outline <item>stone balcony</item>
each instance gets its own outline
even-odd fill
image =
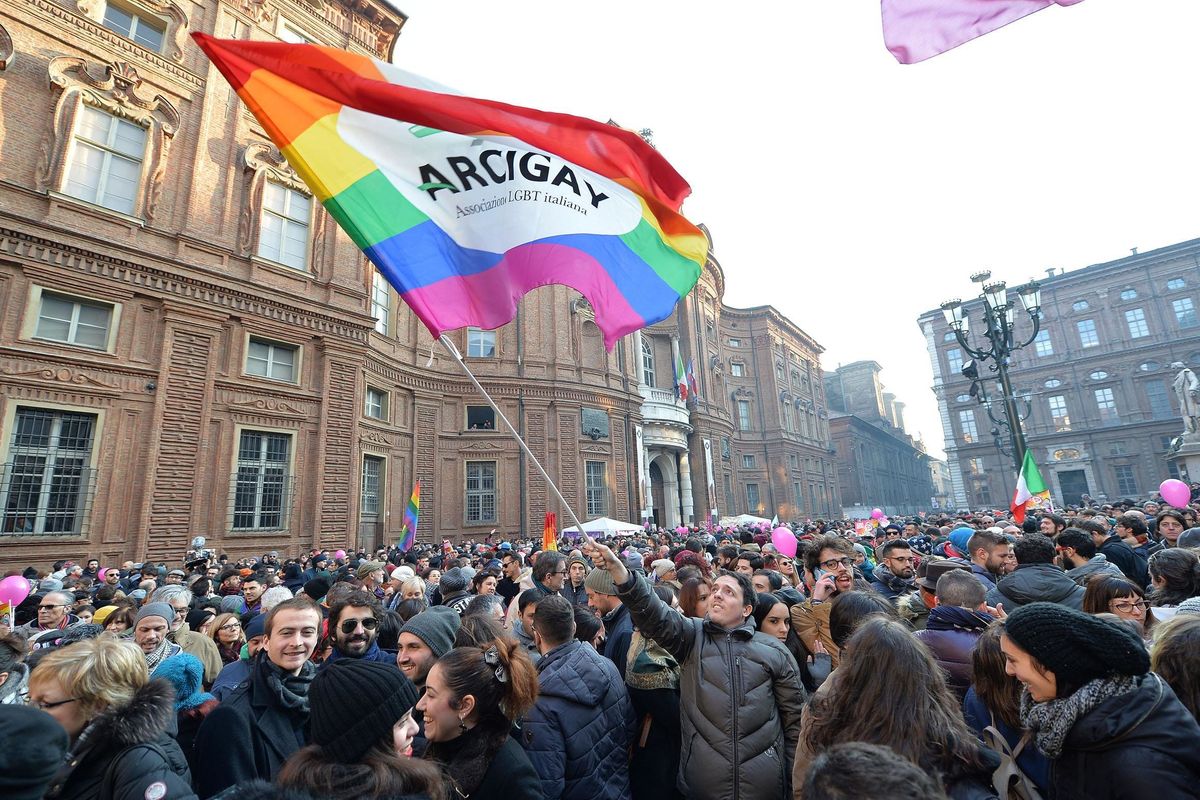
[[[642,397],[641,412],[643,420],[643,440],[646,446],[666,447],[682,449],[687,449],[687,437],[693,430],[689,420],[691,415],[684,402],[678,399],[673,391],[654,388],[640,387],[639,392]]]

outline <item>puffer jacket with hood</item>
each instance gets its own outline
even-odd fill
[[[1081,611],[1084,588],[1075,583],[1063,570],[1052,564],[1039,563],[1019,565],[1014,572],[1000,580],[994,589],[987,594],[987,605],[994,607],[1002,603],[1006,613],[1027,604],[1040,601],[1057,603]]]
[[[1138,687],[1132,692],[1108,699],[1077,720],[1066,737],[1060,757],[1051,764],[1050,780],[1053,800],[1099,800],[1104,797],[1125,800],[1171,800],[1196,797],[1200,778],[1200,726],[1167,685],[1155,674],[1149,673],[1138,679]]]
[[[166,680],[152,679],[140,688],[128,704],[103,711],[80,734],[72,746],[67,760],[44,797],[55,800],[142,800],[154,797],[188,800],[197,798],[190,785],[191,777],[185,757],[174,737],[176,730],[176,713],[174,709],[174,690]]]
[[[525,749],[542,782],[545,797],[567,800],[629,800],[631,795],[628,756],[634,725],[633,709],[626,687],[613,664],[589,645],[573,640],[547,652],[539,663],[539,692],[537,700],[526,721]]]
[[[777,639],[755,631],[752,619],[729,631],[705,619],[686,618],[660,601],[644,576],[633,576],[616,589],[639,631],[661,644],[681,665],[682,744],[678,787],[684,796],[696,800],[773,800],[786,796],[806,693],[801,685],[795,660]]]

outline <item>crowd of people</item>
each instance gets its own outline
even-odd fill
[[[1200,535],[1196,511],[1148,501],[1029,515],[1020,525],[1002,513],[922,515],[868,528],[849,520],[788,525],[792,537],[775,540],[769,527],[658,529],[595,541],[562,541],[552,550],[529,538],[366,552],[314,550],[291,559],[276,552],[243,559],[201,550],[174,564],[66,560],[23,572],[31,591],[0,631],[0,796],[7,798],[268,798],[665,800],[672,798],[848,800],[852,798],[1041,798],[1059,800],[1197,797],[1200,788]]]

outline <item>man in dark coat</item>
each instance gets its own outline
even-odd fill
[[[600,615],[604,624],[605,640],[602,654],[614,663],[623,680],[626,672],[628,653],[633,633],[633,624],[628,611],[617,595],[617,590],[608,572],[604,568],[598,567],[590,571],[585,581],[585,585],[588,598],[588,605]]]
[[[195,745],[196,763],[210,766],[196,777],[196,787],[201,797],[210,797],[235,784],[256,778],[273,780],[288,757],[306,744],[305,726],[308,718],[307,690],[317,670],[308,660],[317,644],[322,617],[317,607],[306,597],[297,597],[275,606],[265,619],[265,645],[253,662],[251,676],[230,693],[222,703],[208,715],[197,734]]]
[[[1058,603],[1077,610],[1081,609],[1084,588],[1078,585],[1059,567],[1054,564],[1056,550],[1053,541],[1042,535],[1033,533],[1024,535],[1014,546],[1017,562],[1016,570],[999,581],[996,587],[987,594],[986,601],[989,606],[1003,605],[1006,613],[1027,604],[1040,601]]]
[[[631,797],[627,756],[635,720],[627,690],[614,665],[588,645],[576,640],[573,604],[562,596],[549,596],[537,604],[533,619],[534,636],[542,658],[539,663],[539,696],[526,721],[525,749],[542,782],[544,797],[568,800],[627,800]]]
[[[881,561],[872,573],[871,588],[893,602],[902,595],[915,592],[915,564],[912,550],[906,539],[899,539],[887,543],[880,548]]]
[[[936,605],[930,612],[924,629],[916,632],[915,636],[927,646],[946,676],[948,684],[961,703],[972,683],[972,651],[979,636],[994,619],[985,609],[985,593],[983,585],[971,572],[970,568],[955,562],[944,561],[930,563],[925,581],[932,583],[935,589]]]
[[[609,547],[591,542],[594,563],[601,559],[636,627],[672,655],[681,665],[682,742],[678,787],[684,796],[698,800],[724,800],[735,797],[745,800],[773,799],[789,795],[790,773],[800,729],[801,710],[806,698],[794,658],[778,639],[756,631],[751,617],[757,593],[748,577],[724,571],[716,578],[705,619],[686,618],[659,599],[644,576],[632,574]]]
[[[1142,587],[1148,586],[1149,582],[1147,559],[1139,554],[1116,533],[1111,531],[1103,524],[1092,520],[1087,520],[1079,523],[1078,527],[1091,535],[1098,552],[1106,557],[1107,561],[1114,565],[1128,578]]]

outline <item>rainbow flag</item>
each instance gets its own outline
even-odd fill
[[[318,45],[221,40],[196,32],[193,38],[232,85],[309,188],[434,335],[468,325],[491,330],[512,320],[523,294],[539,286],[564,283],[588,299],[609,351],[620,337],[665,318],[696,283],[708,252],[706,236],[678,212],[691,187],[653,147],[632,131],[586,119],[467,97],[379,60]]]
[[[420,501],[420,481],[418,480],[415,485],[403,515],[402,528],[402,534],[398,546],[401,551],[406,552],[415,544],[415,535],[418,524]]]
[[[543,538],[542,549],[546,551],[557,550],[558,531],[557,527],[556,516],[555,512],[546,512],[544,523]]]

